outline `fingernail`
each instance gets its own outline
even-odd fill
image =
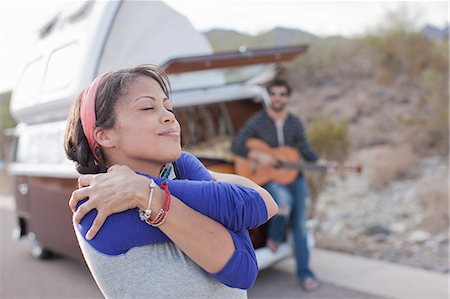
[[[93,239],[92,238],[92,233],[88,232],[86,235],[86,239],[89,240]]]

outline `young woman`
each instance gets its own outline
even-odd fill
[[[252,286],[258,271],[254,252],[247,230],[265,222],[277,212],[277,205],[268,192],[246,179],[235,176],[209,173],[197,159],[189,154],[181,151],[180,140],[180,127],[173,113],[169,93],[168,77],[158,68],[150,65],[142,65],[137,67],[108,73],[96,78],[82,93],[77,100],[69,117],[65,137],[65,148],[68,158],[76,162],[77,171],[83,174],[92,174],[79,177],[80,184],[86,188],[75,190],[69,203],[74,212],[75,230],[86,261],[103,294],[107,297],[143,297],[162,298],[183,297],[246,298],[245,290]]]

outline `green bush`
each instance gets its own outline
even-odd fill
[[[313,121],[308,127],[307,134],[311,145],[314,149],[322,158],[339,162],[343,162],[348,157],[350,149],[350,141],[348,136],[349,124],[348,120],[334,121],[331,116],[329,116]],[[320,193],[324,188],[326,184],[326,174],[322,173],[315,173],[307,176],[308,183],[311,199],[311,204],[310,215],[313,217],[315,213],[318,197]]]
[[[309,124],[307,132],[310,143],[320,156],[328,160],[334,160],[340,162],[344,161],[348,156],[350,148],[350,143],[348,135],[349,124],[348,120],[334,121],[330,115],[316,120]]]

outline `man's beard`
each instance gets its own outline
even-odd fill
[[[271,107],[272,110],[276,112],[282,112],[286,106],[285,104],[275,105],[272,104]]]

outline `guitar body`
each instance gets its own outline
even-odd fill
[[[236,174],[247,177],[259,185],[263,185],[271,181],[276,181],[282,184],[288,184],[294,181],[299,174],[299,170],[290,168],[276,168],[259,165],[254,161],[243,157],[236,156],[235,161],[235,170]],[[270,147],[267,143],[259,139],[252,138],[247,140],[246,145],[248,149],[260,151],[273,155],[281,162],[290,162],[295,163],[300,161],[299,153],[293,148],[287,146],[283,146],[275,148]]]
[[[255,138],[247,139],[246,145],[248,149],[263,152],[272,155],[278,160],[278,164],[274,167],[267,167],[259,164],[253,160],[237,156],[235,158],[235,173],[248,178],[260,185],[264,185],[270,181],[275,181],[286,185],[292,183],[297,177],[302,170],[326,172],[329,170],[333,170],[335,174],[345,174],[351,172],[361,173],[362,167],[359,163],[351,162],[346,162],[338,166],[336,162],[332,162],[327,165],[318,165],[314,163],[303,163],[297,150],[291,147],[284,146],[273,148],[263,141]]]

